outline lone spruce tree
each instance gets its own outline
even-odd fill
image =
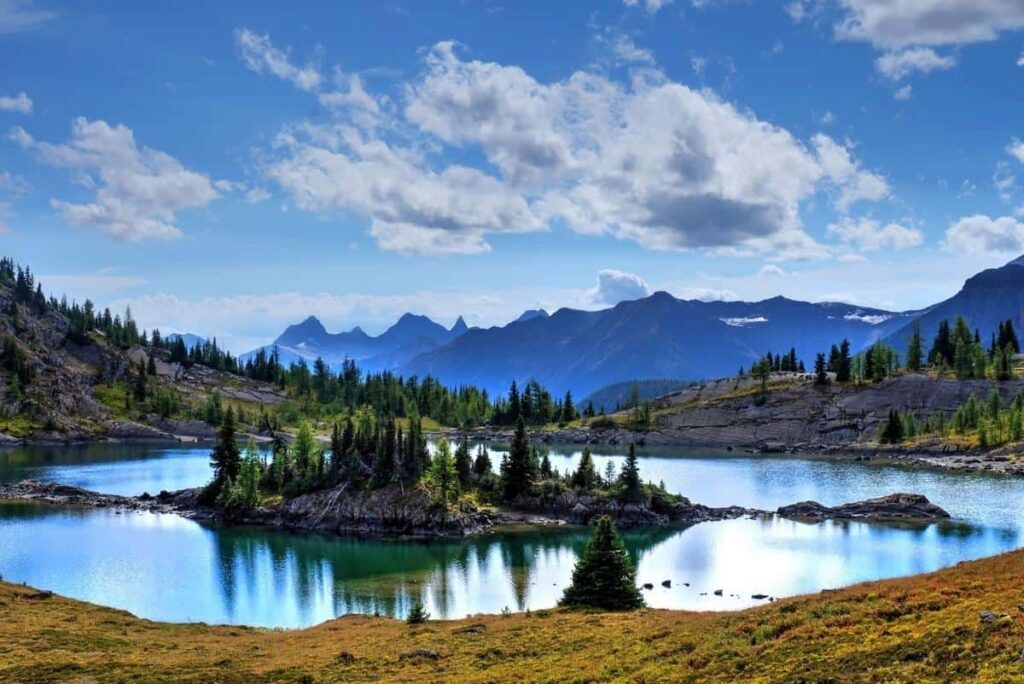
[[[621,611],[638,609],[646,604],[636,584],[634,568],[621,539],[607,516],[603,516],[597,520],[597,527],[582,556],[574,568],[571,584],[565,591],[559,605],[567,607],[587,607]]]
[[[241,454],[235,439],[235,419],[233,408],[229,407],[224,416],[218,435],[217,443],[211,455],[210,464],[214,471],[214,479],[204,492],[209,503],[214,501],[223,488],[238,478],[242,463]]]
[[[628,503],[642,503],[645,498],[639,472],[638,464],[635,449],[635,444],[631,442],[620,478],[622,500]]]

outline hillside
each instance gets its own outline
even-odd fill
[[[83,603],[25,587],[0,583],[0,644],[0,680],[19,684],[66,681],[142,682],[179,681],[202,682],[368,682],[372,681],[483,682],[601,681],[628,682],[1011,682],[1024,680],[1023,550],[923,575],[871,583],[785,600],[735,613],[696,613],[656,610],[617,614],[546,610],[523,614],[478,616],[462,620],[412,626],[386,618],[349,616],[301,631],[260,630],[245,627],[165,624],[138,619],[125,612]]]
[[[52,306],[41,307],[20,302],[11,283],[0,284],[0,339],[4,340],[0,361],[0,442],[27,438],[65,440],[111,438],[136,438],[211,437],[214,429],[198,418],[216,391],[225,404],[247,409],[255,415],[261,405],[272,405],[284,400],[284,394],[272,386],[192,364],[169,363],[167,351],[115,344],[95,329],[84,336],[75,335],[67,319]],[[133,391],[141,367],[147,367],[150,353],[154,354],[154,375],[146,377],[147,399],[136,402]]]

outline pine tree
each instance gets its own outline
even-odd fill
[[[455,468],[457,473],[460,486],[464,489],[468,488],[472,482],[472,471],[473,465],[467,436],[464,434],[455,454]]]
[[[157,370],[155,361],[155,357],[151,352],[148,356],[147,371],[148,376],[156,376]]]
[[[532,462],[530,446],[526,432],[525,421],[521,415],[516,424],[515,434],[511,444],[508,456],[507,467],[503,473],[503,497],[505,501],[513,501],[521,496],[528,494],[532,488],[535,475]]]
[[[491,473],[493,465],[487,449],[483,445],[479,445],[473,467],[473,474],[479,479]]]
[[[438,501],[444,505],[457,500],[459,495],[459,482],[454,459],[448,441],[442,438],[437,444],[428,475],[430,481],[435,487]]]
[[[920,323],[915,321],[912,335],[908,342],[907,353],[907,368],[911,371],[920,371],[922,366],[923,344],[920,328]]]
[[[631,443],[619,478],[621,487],[621,491],[620,495],[623,500],[630,503],[642,503],[645,499],[640,476],[635,448],[635,444]]]
[[[214,471],[214,480],[207,489],[211,496],[216,497],[221,491],[226,481],[233,481],[237,479],[241,465],[241,455],[235,440],[235,414],[231,406],[224,415],[223,421],[219,430],[217,443],[211,455],[211,466]]]
[[[570,479],[570,485],[574,488],[586,491],[594,489],[598,481],[598,477],[589,447],[584,447],[579,464]]]
[[[406,619],[407,623],[412,625],[426,623],[430,618],[430,613],[426,612],[421,601],[417,600],[413,605]]]
[[[636,585],[635,570],[621,539],[606,515],[598,519],[596,529],[583,554],[573,570],[572,581],[558,604],[567,607],[587,607],[608,610],[634,610],[644,606],[644,600]]]
[[[822,353],[817,353],[815,361],[815,384],[820,385],[826,385],[828,382],[828,377],[826,367],[825,355]]]
[[[850,348],[850,344],[849,340],[844,338],[841,343],[839,348],[839,352],[836,370],[836,378],[837,382],[849,382],[851,378],[851,372],[852,368],[851,363]]]
[[[573,421],[577,418],[577,413],[573,401],[571,391],[567,390],[562,403],[561,417],[561,421],[568,423]]]
[[[147,371],[144,363],[140,360],[133,392],[134,398],[136,402],[141,403],[145,402],[147,397]]]

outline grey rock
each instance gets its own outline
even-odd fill
[[[933,504],[923,495],[900,493],[885,496],[858,502],[844,504],[831,508],[814,501],[807,501],[784,506],[777,510],[777,514],[783,517],[813,520],[837,519],[872,520],[932,520],[947,519],[951,516],[943,509]]]

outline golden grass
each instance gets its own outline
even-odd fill
[[[592,614],[553,610],[508,616],[485,616],[413,626],[385,618],[347,617],[299,632],[153,623],[129,614],[0,583],[0,682],[361,682],[365,681],[514,682],[1024,682],[1024,550],[922,576],[866,584],[726,614],[646,610],[627,614]],[[986,609],[1002,616],[986,624],[979,616]],[[402,657],[421,648],[427,654]]]

